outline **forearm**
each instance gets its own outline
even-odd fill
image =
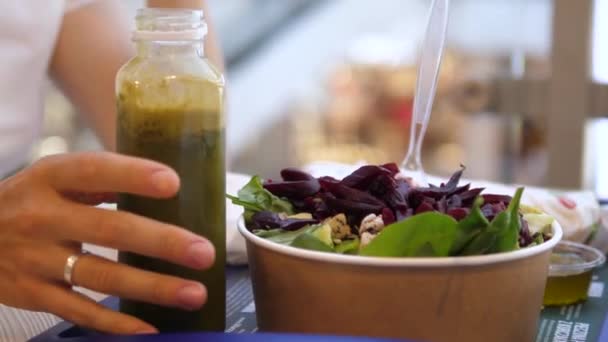
[[[66,14],[56,43],[55,50],[50,67],[51,74],[58,85],[75,106],[79,113],[83,114],[105,148],[109,150],[114,150],[115,140],[115,124],[116,114],[114,84],[117,71],[134,53],[130,39],[128,21],[118,0],[103,0]]]

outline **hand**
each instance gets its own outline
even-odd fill
[[[88,205],[106,199],[111,193],[128,193],[155,198],[165,198],[175,195],[179,187],[179,179],[176,173],[168,167],[155,162],[108,153],[81,153],[46,157],[13,177],[0,181],[0,303],[29,310],[50,312],[79,325],[110,333],[125,334],[157,332],[154,327],[136,318],[112,311],[73,291],[63,278],[64,267],[69,256],[80,253],[82,243],[89,243],[158,258],[196,269],[206,269],[214,263],[215,252],[210,242],[199,236],[178,227],[123,212],[95,208]],[[206,290],[201,283],[142,270],[91,255],[81,257],[75,266],[72,278],[74,284],[96,291],[130,299],[186,309],[198,309],[206,300]]]

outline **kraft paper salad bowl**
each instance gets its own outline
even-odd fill
[[[459,184],[464,168],[454,173],[447,182],[423,187],[402,176],[397,165],[391,163],[382,165],[365,165],[340,180],[329,176],[317,178],[298,169],[288,168],[281,171],[281,180],[262,179],[256,176],[236,194],[227,196],[245,209],[238,223],[238,230],[245,238],[259,329],[263,331],[313,333],[398,338],[435,342],[532,342],[535,337],[553,249],[564,234],[556,220],[539,209],[521,204],[524,188],[519,188],[512,197],[501,194],[488,194],[470,184]]]
[[[557,222],[553,222],[553,233],[551,239],[539,245],[510,252],[489,255],[434,258],[392,258],[345,255],[306,250],[276,243],[257,236],[250,232],[241,217],[237,225],[246,241],[259,330],[266,331],[315,333],[400,338],[437,342],[477,341],[482,342],[525,342],[535,340],[552,248],[561,240],[562,230]]]

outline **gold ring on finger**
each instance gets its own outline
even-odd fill
[[[89,253],[85,251],[80,252],[82,253],[70,255],[67,259],[64,268],[64,272],[63,276],[66,283],[71,286],[75,286],[75,285],[72,280],[75,267],[80,258],[85,255]]]

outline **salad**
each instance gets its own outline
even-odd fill
[[[553,219],[538,209],[519,204],[524,188],[519,188],[513,196],[483,193],[484,188],[472,188],[470,184],[459,185],[465,167],[453,174],[447,183],[425,187],[414,186],[410,180],[402,176],[397,164],[391,163],[382,165],[365,165],[341,180],[330,177],[316,178],[306,172],[293,168],[282,169],[280,181],[264,180],[256,175],[238,192],[237,196],[227,195],[233,203],[244,207],[244,218],[247,229],[258,236],[278,243],[306,249],[325,252],[369,256],[401,257],[430,256],[435,257],[477,255],[506,252],[539,244],[551,238]]]

